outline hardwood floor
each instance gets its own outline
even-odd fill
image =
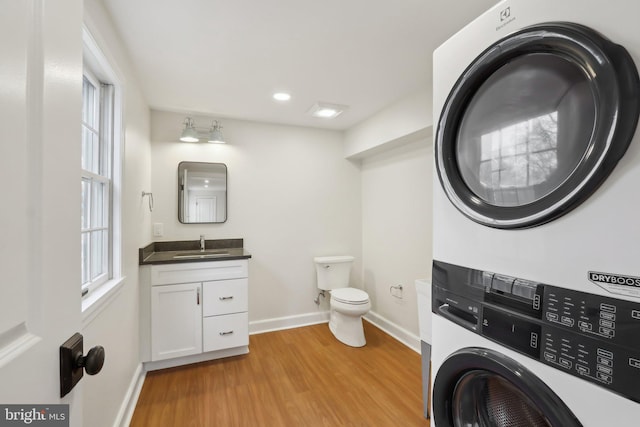
[[[352,348],[337,341],[324,324],[250,336],[250,354],[148,373],[145,380],[130,426],[134,427],[209,426],[231,427],[240,426],[294,427],[303,426],[367,426],[384,427],[429,426],[429,422],[423,418],[420,356],[377,328],[365,321],[366,347]]]

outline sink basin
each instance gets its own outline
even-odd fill
[[[217,250],[213,251],[207,251],[187,252],[174,255],[172,259],[196,259],[207,258],[224,257],[230,254],[226,251]]]

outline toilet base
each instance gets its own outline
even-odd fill
[[[361,347],[366,345],[366,341],[364,333],[361,315],[356,316],[344,314],[332,309],[330,314],[329,329],[338,340],[347,345],[353,347]]]

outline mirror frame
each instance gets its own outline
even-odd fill
[[[188,161],[183,161],[178,164],[177,174],[178,200],[177,213],[179,222],[183,224],[218,224],[225,223],[228,218],[228,169],[225,163],[196,162]],[[209,166],[222,167],[224,170],[224,183],[225,187],[224,194],[224,219],[221,221],[207,221],[203,222],[189,221],[185,221],[185,213],[183,209],[184,197],[184,190],[182,182],[182,171],[186,165],[201,166],[199,167]]]

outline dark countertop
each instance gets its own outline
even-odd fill
[[[154,242],[139,250],[139,265],[166,264],[170,264],[190,262],[203,262],[248,259],[252,257],[243,247],[243,239],[221,239],[217,240],[205,240],[205,251],[200,251],[200,240],[188,241],[176,241]]]

